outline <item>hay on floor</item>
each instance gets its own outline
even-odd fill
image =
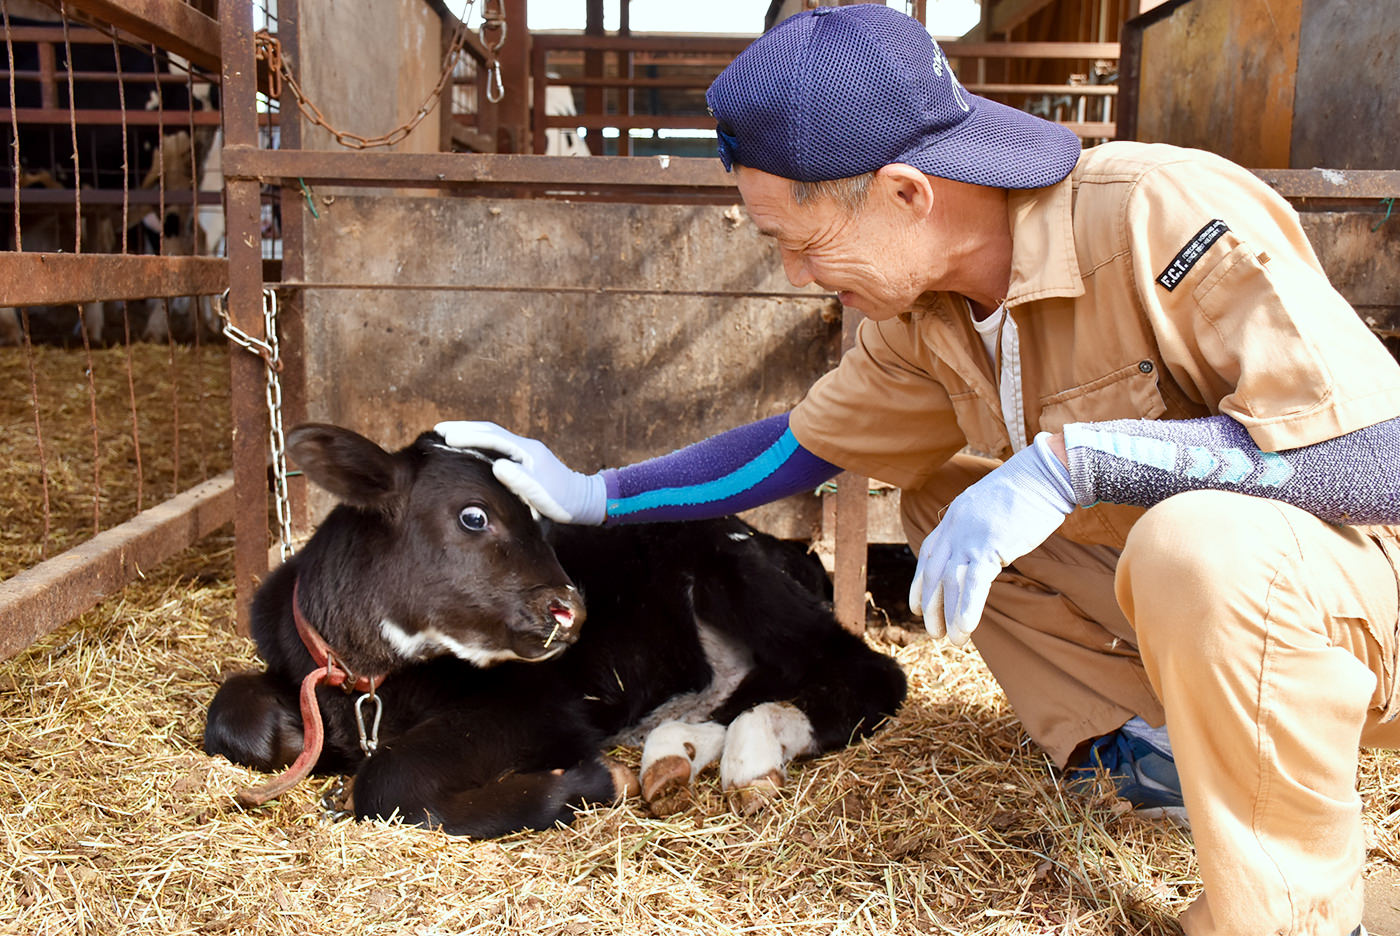
[[[876,645],[897,655],[911,676],[911,698],[895,722],[856,748],[797,765],[778,800],[755,817],[732,812],[712,772],[699,780],[693,809],[660,821],[637,800],[584,812],[571,827],[480,843],[394,823],[331,822],[319,808],[317,783],[308,782],[269,807],[244,813],[232,793],[258,775],[200,752],[204,710],[225,673],[256,665],[250,643],[232,633],[231,545],[217,540],[171,564],[0,668],[0,825],[0,932],[11,933],[488,933],[1082,933],[1165,932],[1194,885],[1189,840],[1177,828],[1124,815],[1110,799],[1087,803],[1061,794],[1042,756],[1028,744],[976,655],[927,640]]]

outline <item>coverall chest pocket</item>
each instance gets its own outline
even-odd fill
[[[1001,459],[1010,456],[1010,441],[1005,427],[1001,421],[999,413],[992,410],[984,400],[971,390],[949,394],[958,425],[966,440],[968,451],[978,456]]]
[[[1076,422],[1094,422],[1118,419],[1158,419],[1167,412],[1158,381],[1160,366],[1154,359],[1145,357],[1138,362],[1118,369],[1087,383],[1042,398],[1039,429],[1058,433],[1066,424]]]

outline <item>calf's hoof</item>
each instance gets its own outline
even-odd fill
[[[641,792],[644,800],[648,803],[653,814],[659,817],[668,816],[688,808],[691,803],[690,788],[691,764],[688,759],[679,755],[667,755],[650,764],[641,777]]]
[[[774,769],[767,774],[757,778],[742,786],[733,787],[728,790],[731,806],[740,815],[751,816],[763,811],[772,803],[776,801],[784,784],[784,778],[780,770]]]
[[[624,764],[605,758],[604,762],[612,777],[615,793],[615,801],[621,801],[637,795],[642,789],[635,772]]]

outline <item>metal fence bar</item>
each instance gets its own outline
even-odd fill
[[[43,252],[0,252],[0,283],[4,283],[3,303],[10,306],[51,305],[108,300],[219,294],[228,286],[227,261],[213,257],[163,257],[144,255],[45,253]]]
[[[717,159],[661,157],[613,157],[593,159],[511,154],[416,154],[406,153],[266,150],[229,143],[222,152],[224,178],[272,181],[303,178],[307,183],[392,185],[403,187],[447,188],[475,184],[540,184],[560,188],[589,185],[681,186],[734,190],[733,176],[726,173]]]
[[[635,36],[578,34],[566,35],[537,34],[532,36],[532,43],[543,46],[550,51],[624,51],[690,55],[705,54],[733,57],[743,51],[757,37],[753,36],[702,36],[668,35]]]
[[[83,203],[92,206],[159,205],[163,196],[154,189],[138,189],[125,193],[116,189],[87,189],[81,195]],[[68,205],[73,203],[77,196],[73,189],[52,189],[30,188],[23,190],[19,201],[26,208],[47,205]],[[222,193],[218,191],[200,191],[193,200],[188,191],[169,191],[164,194],[164,203],[168,206],[195,204],[204,205],[222,205]],[[0,205],[13,205],[16,201],[13,190],[0,189]]]
[[[143,569],[152,568],[233,519],[233,473],[226,472],[99,534],[62,554],[0,582],[0,659],[9,658],[40,637],[80,614],[141,575]]]
[[[184,112],[176,111],[168,115],[152,111],[139,110],[127,111],[95,109],[82,109],[76,112],[83,125],[120,125],[125,121],[128,125],[137,126],[183,127],[188,121],[200,126],[218,126],[221,122],[221,114],[216,111],[197,111],[187,117]],[[0,120],[8,121],[15,117],[22,124],[69,125],[76,113],[66,108],[18,108],[13,112],[7,107],[0,110]],[[143,80],[150,81],[153,76],[143,76]]]
[[[295,180],[300,177],[311,183],[442,188],[458,188],[483,185],[531,185],[562,189],[592,186],[626,186],[663,189],[677,187],[711,190],[735,197],[733,176],[725,172],[717,159],[674,157],[614,157],[590,159],[525,155],[479,154],[429,154],[258,150],[248,146],[228,146],[223,153],[224,176],[231,179]],[[1254,172],[1286,198],[1380,199],[1400,195],[1400,170],[1267,169]]]
[[[1032,42],[972,42],[950,41],[939,44],[949,59],[966,58],[1062,59],[1118,59],[1120,55],[1120,44],[1116,42],[1062,42],[1054,41]]]
[[[108,23],[187,59],[199,67],[214,71],[219,70],[221,54],[219,23],[181,0],[65,0],[72,8],[104,23]]]
[[[229,177],[227,160],[230,149],[255,153],[258,140],[257,85],[252,9],[250,0],[221,0],[222,90],[225,138],[226,216],[229,289],[228,310],[231,323],[249,337],[264,339],[260,206],[261,183],[257,178]],[[269,422],[262,391],[265,380],[263,360],[251,353],[230,353],[235,489],[235,578],[238,631],[249,632],[252,595],[268,567],[269,526],[266,474]],[[351,158],[365,158],[369,154],[355,153]]]
[[[43,512],[40,556],[47,556],[51,527],[50,477],[44,443],[43,428],[39,413],[37,379],[28,310],[22,307],[20,311],[23,335],[22,339],[30,385],[30,393],[34,408],[36,451],[39,467]],[[19,147],[15,146],[12,151],[13,181],[13,195],[14,251],[23,250],[20,197],[21,158]],[[0,0],[0,18],[3,22],[7,64],[12,71],[14,66],[13,30],[6,0]],[[16,93],[14,79],[7,81],[11,114],[10,121],[15,140],[19,135],[18,125],[13,115]]]

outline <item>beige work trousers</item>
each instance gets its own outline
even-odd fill
[[[1006,570],[994,586],[973,641],[1029,733],[1061,767],[1078,743],[1113,730],[1134,715],[1168,728],[1198,857],[1203,893],[1181,917],[1190,936],[1281,934],[1347,936],[1361,920],[1364,843],[1356,781],[1359,746],[1400,747],[1394,677],[1397,619],[1397,571],[1379,542],[1356,528],[1332,526],[1283,503],[1224,492],[1204,491],[1176,495],[1153,508],[1135,525],[1123,552],[1054,537]],[[944,507],[950,480],[958,490],[986,469],[986,462],[955,460],[933,485],[901,495],[906,532],[916,550]]]

